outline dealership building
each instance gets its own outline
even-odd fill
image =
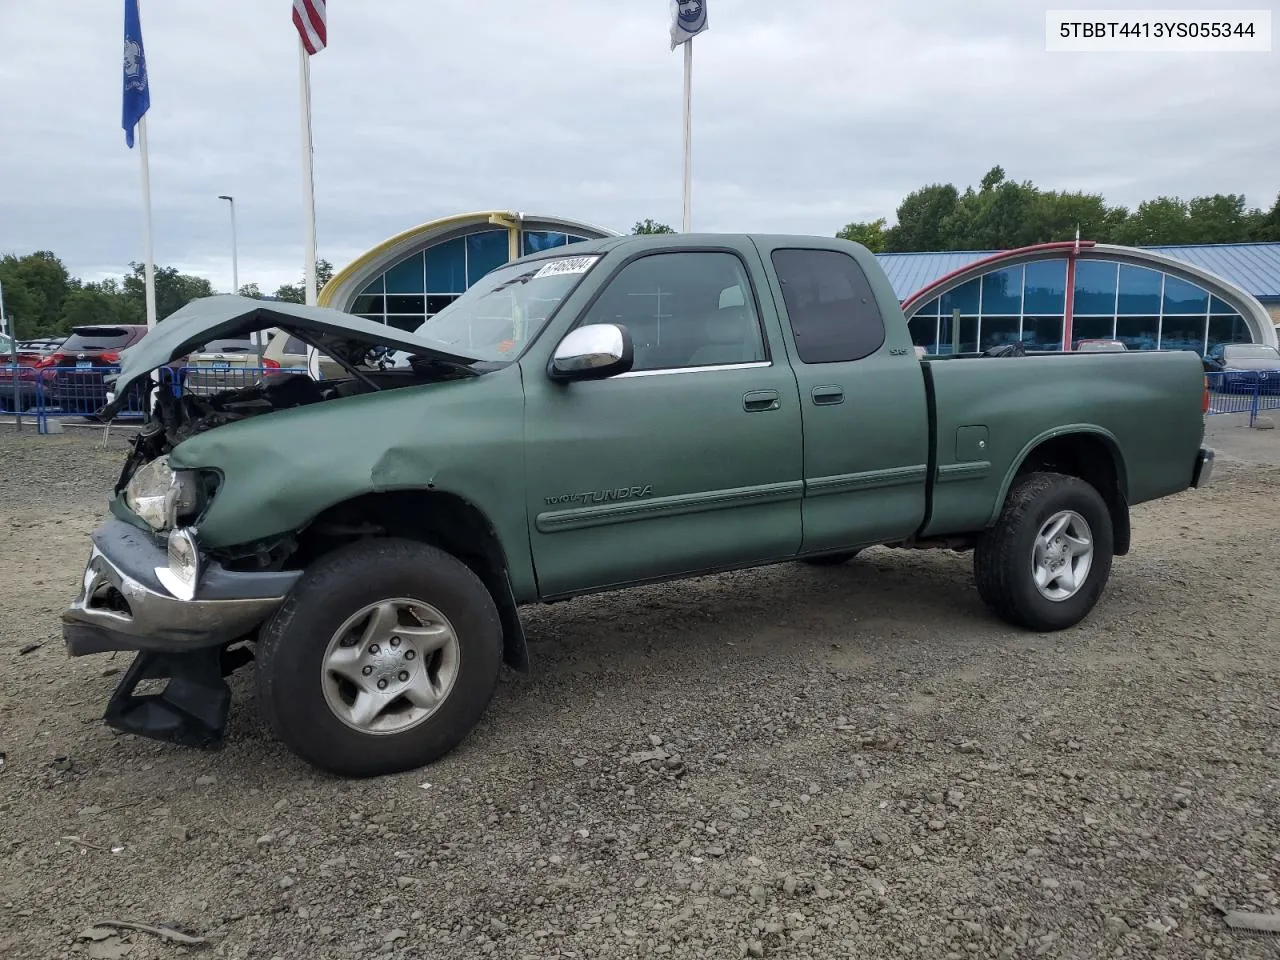
[[[878,256],[908,317],[914,342],[930,353],[971,352],[1018,341],[1035,350],[1072,349],[1084,339],[1115,339],[1136,350],[1181,349],[1204,353],[1221,343],[1277,344],[1276,323],[1280,323],[1280,242],[1136,248],[1081,241],[1042,244],[1014,250],[883,254]],[[410,330],[449,304],[487,272],[522,255],[616,234],[605,228],[565,218],[487,210],[445,218],[417,226],[384,241],[337,272],[320,294],[320,303]]]

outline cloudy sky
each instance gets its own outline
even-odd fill
[[[849,220],[889,217],[905,192],[929,182],[975,183],[992,164],[1045,187],[1101,191],[1111,202],[1132,204],[1151,196],[1243,191],[1252,205],[1270,206],[1280,186],[1280,54],[1062,54],[1045,52],[1045,9],[1068,6],[1067,0],[907,0],[892,4],[847,0],[708,0],[711,29],[696,42],[694,100],[695,230],[833,233]],[[312,60],[318,252],[339,266],[390,234],[438,216],[471,210],[508,209],[564,216],[623,230],[645,216],[680,225],[682,56],[668,49],[668,0],[331,0],[328,49]],[[152,92],[149,117],[156,259],[230,287],[229,228],[224,193],[238,198],[241,282],[258,281],[266,291],[301,275],[303,234],[296,41],[288,0],[142,0],[142,21]],[[120,129],[122,0],[0,0],[0,80],[8,94],[0,114],[0,253],[52,249],[81,277],[119,274],[143,255],[139,162]],[[1182,7],[1229,7],[1205,0]]]

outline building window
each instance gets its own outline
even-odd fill
[[[1165,315],[1176,314],[1195,314],[1204,317],[1208,312],[1208,293],[1199,286],[1172,276],[1166,276],[1163,301],[1163,311]]]
[[[772,260],[782,290],[786,310],[800,361],[807,364],[856,361],[876,352],[885,341],[885,328],[879,307],[864,271],[853,257],[838,251],[781,249],[773,251]]]
[[[1161,325],[1160,347],[1165,350],[1186,350],[1202,353],[1204,349],[1206,319],[1203,315],[1197,316],[1176,316],[1164,315]]]
[[[1030,351],[1061,351],[1063,347],[1063,335],[1064,317],[1037,317],[1027,316],[1023,318],[1022,336],[1024,345]]]
[[[917,315],[910,319],[909,328],[914,346],[923,346],[928,354],[936,354],[937,340],[937,328],[938,320],[936,315]]]
[[[1084,340],[1119,339],[1131,350],[1177,349],[1201,352],[1216,343],[1252,342],[1247,324],[1237,310],[1196,284],[1155,269],[1110,261],[1082,259],[1077,262],[1073,312],[1072,349]],[[957,307],[963,312],[959,331],[961,352],[985,350],[1019,337],[1029,351],[1061,351],[1064,324],[1066,260],[1047,260],[988,272],[921,306],[911,320],[912,341],[942,355],[953,351],[951,311]],[[938,317],[935,347],[928,345],[936,313]]]
[[[456,237],[445,242],[428,248],[426,252],[426,281],[425,292],[435,294],[461,294],[467,290],[466,248],[465,237]]]
[[[1076,271],[1073,308],[1074,313],[1079,314],[1115,315],[1116,303],[1118,263],[1112,262],[1090,260],[1079,260],[1076,265]]]
[[[582,242],[589,238],[557,231],[522,231],[522,255],[528,255],[546,250],[573,243]]]
[[[996,317],[984,316],[981,323],[981,334],[979,349],[984,351],[993,348],[1017,342],[1020,338],[1019,317]]]
[[[941,315],[950,316],[958,308],[962,314],[977,314],[980,310],[981,283],[980,278],[974,278],[940,297],[941,305]]]
[[[1119,282],[1116,312],[1122,315],[1158,315],[1161,311],[1161,297],[1163,274],[1155,270],[1122,264],[1119,268]]]
[[[1115,338],[1123,342],[1128,350],[1156,350],[1160,339],[1160,316],[1121,316],[1116,319],[1116,329]]]
[[[508,230],[498,229],[469,234],[465,239],[466,245],[466,258],[467,286],[472,285],[492,270],[507,263],[510,243]]]
[[[1084,317],[1076,316],[1073,322],[1073,347],[1078,345],[1082,340],[1102,339],[1106,340],[1113,339],[1115,334],[1115,320],[1114,316],[1100,317]]]
[[[1253,339],[1246,324],[1241,316],[1233,311],[1229,313],[1215,314],[1211,315],[1208,322],[1208,351],[1222,344],[1252,343]],[[1215,306],[1226,306],[1215,299]]]
[[[984,316],[999,315],[1008,315],[1019,316],[1022,312],[1023,286],[1023,266],[1019,266],[1001,270],[993,271],[984,275],[981,282],[982,312]]]
[[[1055,315],[1063,315],[1065,311],[1066,260],[1045,260],[1025,264],[1025,282],[1024,311],[1029,314]]]

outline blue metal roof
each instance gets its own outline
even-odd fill
[[[1182,260],[1220,276],[1261,300],[1280,300],[1280,242],[1159,246],[1141,248]],[[935,280],[957,269],[1000,252],[992,250],[912,253],[883,253],[877,255],[900,301]]]

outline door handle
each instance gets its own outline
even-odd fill
[[[844,392],[842,387],[838,385],[824,385],[814,387],[811,392],[812,401],[816,405],[830,405],[839,404],[844,401]]]
[[[779,409],[780,405],[780,398],[777,390],[758,390],[746,393],[743,397],[743,407],[748,412],[761,412]]]

